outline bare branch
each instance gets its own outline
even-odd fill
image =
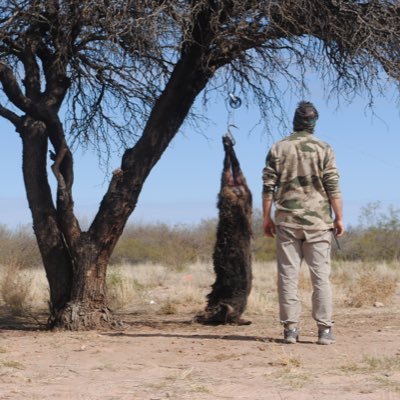
[[[68,147],[63,147],[57,154],[53,153],[51,153],[51,157],[54,161],[53,166],[52,164],[51,168],[55,176],[58,183],[58,187],[59,195],[57,195],[63,199],[68,198],[68,194],[66,193],[67,187],[63,174],[60,171],[60,166],[64,159],[68,151]]]
[[[20,117],[16,114],[10,110],[0,104],[0,116],[10,121],[13,125],[17,127],[21,122],[21,117]]]
[[[57,182],[57,215],[62,228],[63,233],[69,245],[73,248],[81,234],[79,223],[74,214],[74,204],[72,195],[73,175],[73,161],[71,152],[66,142],[60,121],[54,116],[51,124],[47,127],[49,137],[56,152],[51,154],[51,157],[54,162],[51,167]]]
[[[25,97],[21,90],[16,78],[11,68],[1,61],[0,62],[0,81],[3,87],[4,92],[10,101],[17,107],[21,110],[26,113],[30,112],[32,108],[32,102],[29,98]]]
[[[227,90],[229,86],[235,86],[261,106],[261,113],[267,108],[271,113],[285,93],[290,92],[300,95],[305,89],[304,75],[309,69],[319,73],[329,92],[333,90],[344,96],[351,96],[364,90],[371,95],[376,86],[385,83],[385,75],[397,81],[400,79],[400,6],[398,1],[382,0],[359,1],[355,0],[217,0],[179,1],[140,0],[83,2],[76,0],[32,2],[11,0],[0,3],[0,58],[14,73],[14,84],[25,85],[26,93],[9,90],[6,94],[24,112],[37,112],[43,118],[49,109],[58,111],[64,101],[68,109],[66,129],[74,145],[94,146],[100,154],[109,152],[111,147],[123,148],[130,147],[137,141],[154,105],[167,85],[182,54],[196,44],[201,48],[201,62],[204,72],[215,78],[209,80],[206,89]],[[274,83],[280,79],[289,84],[282,90]],[[23,71],[25,78],[20,81],[16,71]],[[39,101],[32,99],[42,90]]]

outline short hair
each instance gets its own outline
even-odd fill
[[[315,124],[319,116],[318,112],[314,105],[310,102],[304,101],[300,101],[296,109],[293,120],[294,131],[307,130],[309,131],[314,129]]]

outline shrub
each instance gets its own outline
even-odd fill
[[[17,316],[25,314],[29,309],[29,303],[31,295],[31,280],[26,273],[21,272],[21,267],[16,263],[3,266],[2,274],[0,278],[0,296],[5,305],[12,315],[17,315]]]
[[[173,227],[163,224],[128,226],[125,231],[115,249],[110,264],[117,264],[126,262],[134,264],[147,263],[163,264],[178,270],[184,270],[186,266],[197,261],[207,263],[212,261],[212,256],[215,243],[217,224],[217,219],[203,220],[199,225],[191,227],[178,225]],[[266,238],[262,231],[262,219],[260,211],[255,211],[253,219],[253,233],[252,250],[254,261],[268,262],[275,259],[275,242]]]
[[[143,286],[127,272],[130,272],[129,269],[120,267],[112,267],[107,275],[106,286],[107,284],[107,292],[110,308],[116,311],[127,308],[131,304],[140,297],[143,290]]]
[[[42,264],[38,247],[34,236],[31,230],[28,226],[23,226],[14,231],[7,229],[4,225],[0,225],[0,264],[5,265],[17,264],[21,269],[35,267]]]
[[[333,255],[335,259],[351,261],[359,260],[364,261],[395,261],[400,260],[400,248],[398,244],[400,243],[400,208],[396,208],[389,206],[386,211],[382,211],[382,208],[379,202],[369,204],[361,210],[360,221],[358,226],[349,228],[347,233],[344,237],[340,239],[342,250],[338,250],[333,245]]]
[[[352,281],[348,282],[347,294],[345,302],[348,306],[355,307],[371,306],[377,302],[387,304],[394,295],[397,288],[398,276],[385,266],[372,266],[364,265],[362,269],[356,274]]]
[[[210,260],[212,249],[212,243],[215,233],[211,223],[204,222],[197,227],[191,229],[184,226],[177,226],[171,227],[164,224],[147,225],[129,226],[117,245],[111,260],[112,265],[123,262],[135,264],[152,262],[153,263],[166,265],[174,268],[178,270],[182,270],[188,265],[199,260]]]

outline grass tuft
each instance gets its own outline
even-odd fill
[[[0,278],[0,300],[11,315],[18,316],[29,314],[33,310],[42,310],[47,307],[48,293],[48,285],[45,276],[44,270],[40,268],[23,269],[18,263],[11,263],[1,269]]]
[[[347,288],[347,293],[345,302],[348,306],[358,308],[365,306],[371,306],[377,302],[387,304],[394,295],[396,293],[398,278],[393,272],[382,268],[373,267],[371,268],[366,268],[358,272]]]
[[[7,360],[9,361],[5,360],[4,361],[0,361],[0,366],[7,368],[17,369],[21,370],[26,368],[25,367],[22,363],[15,361]]]

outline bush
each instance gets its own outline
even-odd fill
[[[208,263],[212,262],[212,256],[216,238],[217,219],[208,219],[192,227],[181,225],[171,226],[160,223],[156,224],[132,225],[127,226],[114,251],[110,261],[112,265],[127,262],[133,264],[147,263],[162,264],[177,269],[185,269],[187,265],[198,261]],[[345,236],[340,239],[341,251],[333,243],[332,250],[333,259],[337,261],[384,261],[391,262],[400,260],[400,210],[390,206],[386,211],[382,211],[381,203],[377,202],[368,205],[361,210],[360,223],[355,227],[349,227]],[[23,269],[33,267],[42,264],[36,241],[30,228],[26,226],[13,231],[8,230],[5,226],[0,225],[0,265],[17,265]],[[264,237],[262,226],[262,216],[260,210],[255,210],[253,216],[253,234],[252,247],[253,261],[258,262],[268,262],[276,259],[275,240]]]
[[[365,306],[371,306],[378,302],[380,303],[387,304],[396,292],[397,286],[397,280],[390,274],[379,273],[376,268],[370,269],[366,268],[359,273],[354,282],[348,290],[346,302],[347,305],[358,308]]]
[[[361,210],[360,221],[359,225],[355,227],[350,227],[344,237],[340,239],[342,250],[338,250],[333,245],[333,255],[336,260],[353,261],[359,260],[362,261],[386,261],[390,262],[400,260],[400,209],[389,206],[386,212],[381,211],[381,205],[378,201],[368,205]]]
[[[0,225],[0,265],[18,265],[18,267],[23,269],[37,266],[42,264],[41,258],[36,240],[31,230],[28,226],[23,226],[14,231],[7,229],[4,225]]]
[[[14,315],[19,316],[24,314],[29,311],[29,305],[31,294],[31,279],[26,274],[22,272],[20,267],[16,264],[10,264],[2,268],[4,268],[0,277],[0,297],[4,304],[13,316]]]
[[[188,265],[196,261],[208,263],[212,261],[212,256],[216,238],[217,219],[203,220],[198,226],[190,227],[177,225],[173,227],[163,224],[128,226],[116,247],[111,260],[111,264],[116,264],[126,262],[134,264],[146,263],[150,262],[169,266],[178,269],[183,269]],[[252,251],[254,260],[265,262],[275,260],[275,242],[266,238],[262,230],[262,217],[260,211],[255,211],[253,219],[253,232]]]
[[[129,226],[124,233],[116,247],[111,260],[111,264],[123,263],[124,262],[135,264],[152,262],[169,266],[179,270],[192,263],[210,257],[209,249],[210,243],[209,237],[211,237],[208,226],[204,229],[205,225],[201,225],[196,229],[191,229],[181,226],[170,227],[164,224],[157,224],[153,225],[147,225]]]
[[[261,212],[259,210],[255,210],[253,216],[253,233],[252,250],[254,261],[264,262],[268,262],[272,261],[276,259],[276,255],[275,240],[268,238],[264,235],[263,228],[263,220]]]

